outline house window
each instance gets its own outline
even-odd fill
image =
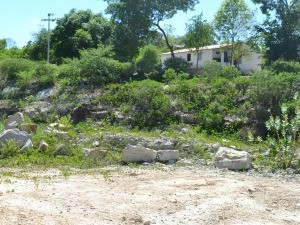
[[[189,52],[187,55],[187,61],[191,61],[191,54]]]
[[[218,61],[216,62],[221,62],[221,55],[219,50],[214,49],[213,52],[213,60]]]
[[[198,53],[198,61],[201,61],[202,59],[202,51]]]

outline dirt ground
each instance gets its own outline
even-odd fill
[[[0,177],[0,225],[48,224],[71,225],[77,224],[90,225],[99,224],[103,225],[134,224],[166,224],[170,225],[183,224],[207,225],[211,224],[250,225],[269,225],[273,224],[284,225],[300,224],[300,181],[255,176],[229,171],[200,168],[178,167],[167,167],[162,169],[146,168],[142,169],[123,167],[119,169],[114,169],[111,174],[109,170],[97,171],[79,171],[69,176],[63,176],[62,171],[52,170],[40,172],[36,171],[11,175],[10,172],[2,172],[10,169],[2,169]]]

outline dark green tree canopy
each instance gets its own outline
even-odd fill
[[[259,32],[263,34],[266,50],[266,57],[268,64],[279,59],[288,60],[300,60],[300,0],[251,0],[256,4],[260,4],[260,8],[262,13],[266,15],[266,19],[263,24],[257,27]]]
[[[164,30],[160,25],[161,21],[172,18],[179,10],[186,12],[194,8],[195,4],[199,2],[198,0],[179,0],[175,1],[155,0],[151,1],[147,0],[104,0],[108,2],[107,13],[111,14],[113,21],[131,37],[127,36],[127,37],[134,41],[130,42],[131,46],[126,48],[133,51],[127,53],[133,56],[137,54],[139,48],[148,37],[151,30],[156,28],[163,33],[166,43],[172,53],[173,51],[173,46],[169,43],[168,38]]]
[[[57,20],[57,27],[53,30],[51,40],[54,51],[54,55],[59,62],[63,58],[71,58],[80,56],[79,50],[92,48],[96,48],[100,44],[106,44],[109,40],[111,36],[112,31],[112,27],[110,22],[100,14],[95,14],[90,10],[78,10],[73,9],[62,18]]]

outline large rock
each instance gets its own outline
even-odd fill
[[[171,161],[175,161],[179,160],[179,151],[177,150],[160,150],[158,151],[157,152],[157,160],[163,162]]]
[[[10,129],[15,128],[21,123],[24,122],[24,117],[22,113],[20,112],[18,112],[14,114],[10,116],[9,116],[5,122],[5,125],[6,129]]]
[[[251,164],[251,157],[249,153],[245,151],[238,151],[231,148],[224,147],[220,147],[216,154],[215,153],[215,158],[216,166],[219,168],[225,168],[233,170],[248,169],[250,168]]]
[[[82,151],[83,152],[85,156],[99,158],[105,158],[106,154],[107,154],[107,150],[103,149],[99,147],[98,147],[91,149],[87,148],[83,148]]]
[[[4,143],[10,140],[15,140],[18,147],[21,147],[25,145],[28,140],[32,140],[32,139],[31,135],[26,132],[21,131],[18,129],[9,129],[7,130],[6,130],[0,134],[0,146],[2,142],[3,143]]]
[[[20,126],[20,130],[23,131],[28,132],[26,133],[32,134],[32,133],[36,134],[37,128],[37,124],[23,124]]]
[[[124,162],[128,163],[139,162],[150,162],[155,160],[157,156],[157,151],[147,148],[139,146],[135,146],[127,145],[122,154],[121,161]]]

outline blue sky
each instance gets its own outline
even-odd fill
[[[18,47],[22,47],[28,43],[32,38],[32,34],[36,33],[43,27],[47,27],[47,22],[42,22],[41,19],[46,19],[48,13],[54,13],[54,18],[61,18],[73,8],[80,10],[90,9],[95,13],[104,13],[107,4],[101,0],[25,0],[1,0],[0,17],[0,39],[8,38],[12,39],[16,42]],[[179,13],[172,19],[164,22],[164,24],[171,24],[174,28],[173,34],[177,35],[184,35],[185,31],[185,25],[192,16],[203,12],[203,17],[210,22],[223,1],[224,0],[200,0],[200,4],[196,6],[195,11],[189,12],[187,14],[183,13]],[[246,2],[251,9],[257,9],[258,14],[257,15],[258,19],[262,20],[262,16],[259,13],[258,6],[255,6],[250,0],[246,0]],[[55,23],[51,23],[51,29],[55,28]]]

